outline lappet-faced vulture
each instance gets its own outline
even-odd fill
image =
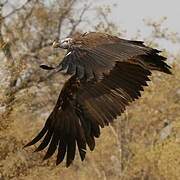
[[[100,137],[100,128],[102,128],[110,123],[124,112],[127,105],[141,96],[140,91],[143,91],[143,86],[147,86],[148,76],[151,76],[151,70],[155,70],[170,74],[171,74],[171,67],[165,63],[166,58],[160,55],[158,50],[146,46],[140,41],[134,41],[122,39],[107,34],[96,32],[92,32],[68,38],[60,42],[54,42],[52,47],[67,49],[67,53],[59,65],[55,67],[51,67],[44,65],[40,66],[44,69],[53,69],[57,71],[64,71],[71,76],[62,89],[56,104],[53,110],[49,116],[43,128],[35,138],[25,146],[30,146],[42,139],[42,141],[35,151],[40,151],[44,149],[48,146],[48,147],[44,160],[52,156],[56,150],[58,151],[56,164],[61,163],[66,156],[66,164],[67,168],[71,164],[75,157],[76,149],[78,149],[82,161],[85,158],[87,145],[91,151],[95,148],[95,138]]]

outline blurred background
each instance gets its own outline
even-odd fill
[[[92,180],[100,179],[109,180],[178,180],[180,176],[180,67],[180,25],[179,21],[180,13],[180,4],[179,0],[164,1],[165,0],[153,0],[149,1],[141,0],[95,0],[0,0],[0,180],[6,180],[10,179],[19,180],[34,180],[45,179],[54,180],[58,179],[71,180]],[[83,32],[87,31],[99,31],[104,32],[124,38],[145,41],[146,45],[162,50],[162,54],[168,58],[168,62],[172,67],[173,76],[155,72],[153,73],[152,80],[142,93],[142,98],[131,104],[123,115],[116,120],[110,127],[102,129],[102,133],[100,138],[96,140],[96,147],[93,152],[87,151],[87,155],[85,161],[81,162],[77,154],[74,164],[69,168],[65,168],[65,163],[55,167],[55,156],[49,160],[41,161],[45,152],[33,153],[34,147],[26,149],[21,148],[42,128],[45,121],[52,109],[57,99],[59,93],[66,79],[60,74],[51,74],[39,68],[39,65],[43,63],[53,65],[57,64],[62,58],[65,52],[62,50],[56,50],[52,49],[51,44],[54,39],[67,37],[77,32]]]

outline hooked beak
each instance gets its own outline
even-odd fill
[[[52,45],[53,48],[60,48],[61,46],[61,44],[57,41],[55,40]]]
[[[72,41],[72,39],[71,38],[67,38],[65,39],[60,41],[56,40],[53,42],[52,47],[55,48],[69,49],[71,45]]]

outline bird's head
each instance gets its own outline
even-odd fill
[[[53,48],[58,48],[69,49],[71,47],[73,39],[71,38],[66,38],[63,40],[59,41],[55,40],[52,45]]]

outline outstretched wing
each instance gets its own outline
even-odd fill
[[[84,130],[82,126],[81,122],[76,112],[78,107],[76,101],[76,96],[79,86],[79,81],[77,81],[75,77],[71,77],[65,84],[60,94],[56,104],[52,112],[48,118],[43,128],[35,138],[24,147],[26,147],[34,144],[43,138],[41,143],[35,151],[41,151],[49,145],[49,147],[45,156],[44,159],[51,157],[54,153],[57,148],[58,152],[56,164],[58,164],[63,161],[66,154],[67,158],[66,165],[68,167],[74,159],[75,155],[76,147],[76,143],[77,143],[80,155],[82,160],[84,159],[86,151],[86,141],[84,135]]]
[[[159,55],[158,56],[159,51],[145,46],[142,42],[134,41],[128,41],[104,34],[98,33],[89,33],[81,38],[81,43],[73,45],[63,60],[58,66],[58,70],[66,70],[66,73],[73,75],[65,84],[59,96],[56,106],[48,118],[44,127],[38,135],[29,143],[26,146],[32,145],[43,139],[36,151],[40,151],[48,146],[48,149],[44,159],[51,157],[54,153],[56,149],[58,149],[57,164],[63,161],[66,155],[66,164],[67,168],[71,164],[75,157],[76,147],[78,148],[81,159],[84,160],[86,152],[86,146],[87,144],[92,151],[95,146],[95,137],[99,137],[100,133],[100,127],[107,125],[123,112],[128,104],[141,96],[140,91],[143,91],[143,86],[147,86],[148,77],[151,73],[150,70],[158,70],[170,74],[170,67],[164,62],[165,58]]]
[[[100,33],[93,33],[93,32],[85,35],[79,39],[75,39],[71,49],[68,52],[62,61],[59,65],[60,70],[65,70],[69,74],[76,75],[79,79],[83,79],[89,80],[93,79],[98,80],[103,78],[103,76],[109,74],[116,64],[116,62],[126,62],[130,64],[136,64],[146,69],[162,71],[166,73],[170,73],[170,67],[164,61],[167,59],[162,56],[158,55],[159,51],[155,49],[150,48],[146,46],[140,41],[133,41],[121,39],[120,38]],[[78,42],[81,41],[81,43]]]
[[[95,138],[99,137],[100,133],[100,129],[111,122],[124,111],[126,106],[132,101],[140,97],[140,91],[143,91],[143,86],[147,85],[146,81],[150,79],[147,77],[151,74],[149,70],[144,70],[141,66],[125,63],[117,63],[109,75],[104,77],[102,81],[95,83],[92,81],[80,81],[73,75],[66,83],[59,96],[56,106],[48,118],[41,132],[29,143],[25,146],[33,145],[41,139],[43,139],[41,143],[35,151],[40,151],[48,146],[48,149],[44,159],[51,157],[57,148],[58,152],[56,164],[60,164],[66,156],[66,166],[68,167],[74,159],[76,150],[77,147],[82,161],[84,160],[86,152],[86,146],[87,144],[92,151],[95,146]]]

